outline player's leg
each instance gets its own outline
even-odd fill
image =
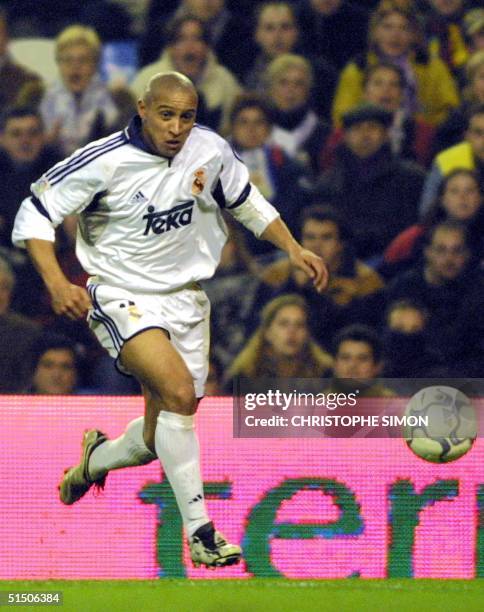
[[[127,467],[143,465],[157,458],[155,447],[155,432],[161,405],[160,397],[146,383],[146,379],[155,378],[164,378],[165,374],[173,382],[163,390],[167,399],[167,405],[190,412],[196,409],[196,404],[193,400],[193,382],[183,360],[168,340],[167,333],[160,329],[149,329],[139,334],[124,344],[120,356],[121,363],[126,369],[134,374],[142,384],[145,401],[145,415],[130,422],[121,436],[114,440],[108,440],[104,434],[97,430],[86,431],[83,438],[81,463],[67,471],[60,485],[60,498],[63,503],[70,505],[79,500],[89,489],[92,485],[104,486],[105,477],[109,471]],[[179,390],[177,397],[173,396],[172,386]],[[131,369],[132,353],[136,365]],[[183,388],[185,394],[182,399]]]
[[[174,491],[187,532],[191,536],[198,528],[209,522],[205,507],[199,463],[199,446],[194,427],[194,415],[197,405],[197,401],[192,377],[184,361],[172,344],[159,329],[151,329],[138,335],[124,345],[121,354],[122,365],[136,376],[143,386],[146,401],[145,408],[144,439],[147,446],[154,447]]]
[[[184,360],[168,339],[158,330],[148,330],[126,343],[121,352],[122,365],[134,374],[143,385],[146,404],[144,438],[146,445],[151,447],[153,439],[157,454],[175,494],[186,532],[189,537],[192,559],[196,565],[219,566],[229,565],[240,561],[241,547],[226,542],[222,535],[215,530],[207,515],[200,469],[199,446],[194,426],[194,414],[198,405],[192,376]]]

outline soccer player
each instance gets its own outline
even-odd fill
[[[197,282],[213,276],[227,235],[220,211],[224,208],[251,231],[287,252],[293,264],[306,272],[321,292],[327,284],[327,271],[321,259],[298,245],[276,211],[249,182],[248,171],[225,141],[214,132],[196,124],[197,94],[191,80],[176,72],[154,75],[138,103],[138,112],[126,130],[87,145],[47,172],[32,187],[32,195],[23,201],[15,221],[13,240],[16,245],[25,246],[50,292],[55,313],[75,318],[87,315],[89,325],[123,372],[133,374],[141,383],[145,401],[145,416],[129,423],[123,435],[112,441],[95,428],[84,433],[80,464],[66,471],[59,487],[61,502],[70,505],[79,500],[93,485],[103,486],[109,470],[149,463],[158,456],[175,494],[187,534],[193,563],[213,567],[236,564],[241,558],[241,547],[226,542],[207,516],[199,464],[199,447],[194,428],[194,415],[203,392],[208,368],[209,333],[209,301]],[[54,229],[68,215],[79,214],[77,257],[90,276],[86,289],[70,284],[60,269],[54,251]]]

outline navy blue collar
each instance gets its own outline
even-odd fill
[[[168,158],[161,155],[148,144],[145,140],[143,136],[142,129],[142,123],[140,115],[135,115],[131,120],[125,131],[128,138],[129,143],[138,148],[152,155],[155,155],[163,159],[166,159],[170,164],[173,158]]]

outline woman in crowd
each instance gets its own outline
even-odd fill
[[[271,137],[271,141],[283,149],[288,156],[299,161],[308,168],[317,173],[319,152],[329,133],[329,126],[321,121],[313,109],[310,99],[314,77],[311,65],[303,56],[292,54],[283,54],[271,62],[267,69],[266,76],[267,87],[270,101],[273,107],[273,127]]]
[[[382,271],[387,275],[392,275],[404,268],[411,266],[419,257],[422,251],[425,233],[436,224],[445,220],[453,220],[464,224],[468,227],[471,250],[474,256],[480,259],[484,256],[484,218],[483,195],[477,175],[474,171],[460,168],[453,171],[446,176],[442,183],[439,195],[433,207],[422,221],[408,228],[396,237],[386,250],[384,254]]]
[[[51,140],[58,143],[64,154],[68,155],[91,140],[101,137],[114,130],[118,115],[118,111],[111,95],[99,76],[98,70],[101,48],[100,39],[93,29],[74,24],[60,33],[56,41],[56,60],[59,66],[60,78],[46,92],[42,100],[40,108],[43,119]]]
[[[430,55],[422,44],[422,38],[416,13],[412,3],[392,0],[383,0],[371,17],[369,32],[369,47],[367,53],[357,56],[346,66],[341,74],[333,104],[333,119],[338,125],[344,113],[354,107],[362,100],[365,69],[381,60],[399,66],[405,75],[404,106],[407,116],[420,116],[432,125],[438,125],[445,121],[450,110],[459,105],[459,94],[455,83],[447,66],[440,58]]]
[[[298,295],[283,295],[269,302],[264,308],[261,315],[261,323],[256,331],[234,361],[229,370],[228,374],[231,379],[236,376],[253,377],[319,377],[327,374],[332,364],[332,357],[311,339],[308,327],[308,312],[306,302]]]

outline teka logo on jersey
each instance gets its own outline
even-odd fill
[[[194,200],[190,200],[181,203],[169,210],[156,212],[154,206],[148,206],[148,213],[142,217],[146,220],[146,227],[143,235],[148,235],[151,230],[155,234],[163,234],[173,229],[177,229],[190,224],[192,219]]]

